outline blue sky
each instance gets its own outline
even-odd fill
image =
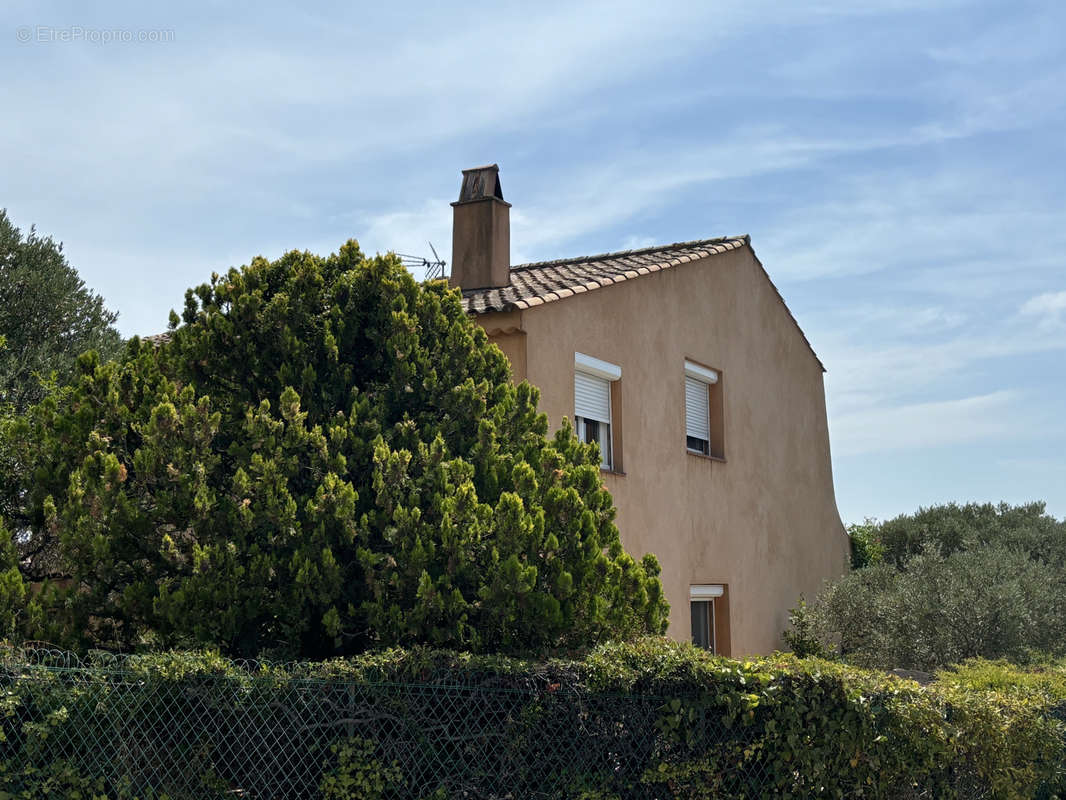
[[[888,517],[947,500],[1047,500],[1052,514],[1066,517],[1066,4],[1059,1],[844,0],[678,3],[644,2],[320,5],[313,11],[280,4],[189,3],[170,9],[143,4],[7,2],[0,12],[0,202],[18,225],[55,235],[88,284],[105,297],[125,335],[159,332],[186,289],[222,269],[295,248],[327,253],[352,236],[368,250],[428,254],[427,240],[450,254],[451,209],[462,168],[496,160],[512,211],[512,256],[518,262],[746,232],[824,363],[838,503],[845,522]]]

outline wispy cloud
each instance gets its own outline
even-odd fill
[[[1044,293],[1031,298],[1024,303],[1019,310],[1021,314],[1038,318],[1040,327],[1046,331],[1066,332],[1066,291]]]
[[[671,152],[668,161],[642,148],[613,153],[609,161],[580,165],[568,171],[565,192],[552,185],[541,196],[524,197],[511,214],[516,261],[535,260],[559,252],[569,242],[622,224],[643,213],[668,207],[683,192],[742,179],[764,179],[772,175],[816,168],[842,158],[936,144],[946,138],[970,136],[990,130],[965,122],[921,127],[889,137],[875,132],[864,138],[792,134],[779,125],[726,127],[709,141],[689,144]],[[984,239],[990,247],[1003,248],[1020,227],[1046,229],[1054,238],[1066,241],[1057,213],[1020,207],[1004,195],[993,208],[951,209],[951,203],[973,195],[974,176],[951,176],[886,184],[867,174],[849,181],[856,187],[865,180],[865,193],[839,202],[796,207],[787,223],[760,241],[760,247],[789,253],[787,258],[776,259],[778,275],[786,279],[862,273],[885,268],[884,260],[866,257],[875,248],[884,257],[911,257],[918,250],[926,261],[942,265],[970,259]],[[423,207],[424,214],[409,216],[410,230],[440,230],[441,209]],[[385,219],[409,213],[390,210],[381,215]],[[628,235],[616,242],[621,249]],[[884,245],[899,240],[898,247]]]
[[[831,428],[837,455],[848,456],[966,444],[993,439],[1015,432],[1025,424],[1007,412],[1020,399],[1015,391],[1002,390],[993,393],[950,400],[910,404],[842,414],[833,418]]]

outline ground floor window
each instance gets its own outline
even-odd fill
[[[690,603],[692,642],[697,646],[717,654],[726,654],[728,650],[727,642],[722,640],[727,619],[720,619],[721,615],[729,613],[725,607],[725,586],[718,584],[690,585]]]

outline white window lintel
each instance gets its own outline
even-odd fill
[[[724,589],[723,585],[690,585],[690,600],[706,600],[724,596]]]
[[[621,379],[621,367],[602,360],[579,352],[575,352],[575,368],[579,371],[599,377],[609,381],[615,381]]]
[[[686,359],[684,363],[684,369],[685,375],[701,381],[708,384],[716,384],[719,378],[718,373],[714,370],[702,366]]]

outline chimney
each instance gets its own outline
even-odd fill
[[[509,203],[503,200],[497,164],[463,170],[463,180],[459,200],[451,204],[453,209],[452,255],[450,285],[466,289],[502,287],[510,283]]]

